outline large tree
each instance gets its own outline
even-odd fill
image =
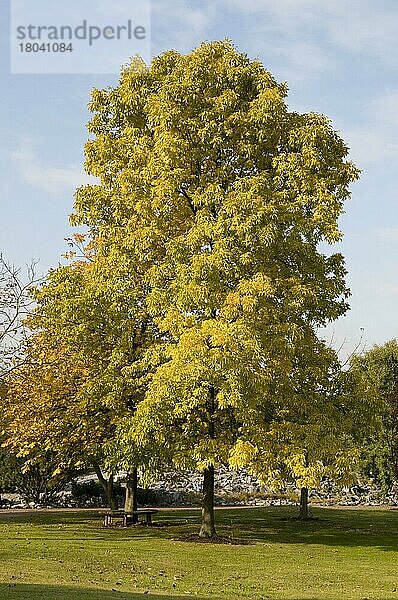
[[[77,193],[72,223],[87,226],[100,251],[140,285],[140,301],[159,329],[158,343],[148,349],[147,360],[155,372],[129,426],[123,428],[123,440],[152,448],[147,461],[162,454],[179,466],[194,466],[204,472],[204,500],[201,536],[215,535],[213,503],[214,466],[228,461],[242,446],[248,426],[261,421],[271,425],[282,411],[290,411],[299,394],[307,409],[312,405],[297,388],[297,382],[304,382],[318,343],[314,330],[345,313],[348,308],[344,261],[340,254],[321,252],[320,242],[334,243],[341,237],[337,222],[349,193],[348,185],[359,176],[357,169],[345,159],[349,150],[326,117],[314,113],[302,114],[290,111],[286,103],[287,90],[258,62],[237,51],[229,42],[205,43],[186,56],[172,50],[154,59],[148,67],[136,59],[123,71],[117,88],[93,91],[90,107],[94,115],[88,128],[93,137],[86,145],[86,170],[101,180],[97,185],[83,186]],[[317,371],[329,370],[328,359],[318,361]]]

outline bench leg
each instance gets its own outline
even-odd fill
[[[151,513],[147,513],[146,517],[147,525],[152,525],[152,515]]]
[[[123,526],[127,526],[136,524],[137,522],[138,524],[138,515],[132,514],[126,514],[124,515],[123,516]]]

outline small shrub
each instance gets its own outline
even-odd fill
[[[87,505],[99,507],[104,507],[108,506],[105,491],[98,481],[94,480],[87,480],[89,481],[82,482],[72,481],[72,498],[75,502],[77,506],[87,506]],[[115,494],[119,500],[119,496],[124,502],[125,490],[119,483],[115,483],[114,488]]]

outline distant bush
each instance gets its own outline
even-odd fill
[[[38,461],[27,466],[25,458],[17,457],[5,449],[1,449],[0,454],[0,493],[15,493],[20,494],[25,501],[43,505],[56,503],[58,495],[73,476],[71,472],[67,471],[60,472],[56,475],[54,475],[59,465],[53,454],[49,452]]]
[[[159,495],[157,491],[149,488],[138,488],[138,504],[144,506],[155,505],[159,504]]]
[[[73,481],[71,490],[72,498],[75,502],[77,506],[87,506],[87,505],[100,507],[104,507],[108,506],[108,503],[104,489],[99,482],[93,479],[83,482]],[[125,491],[120,484],[116,483],[114,485],[115,494],[121,503],[119,497],[124,500]]]
[[[394,472],[391,457],[391,452],[386,443],[379,439],[366,442],[362,449],[361,475],[371,479],[385,492],[392,486],[394,479]]]
[[[91,480],[84,482],[72,481],[72,498],[78,506],[85,506],[89,505],[98,507],[107,506],[107,499],[102,486],[95,480]],[[159,495],[155,490],[138,488],[138,504],[142,506],[155,505],[159,504]],[[117,497],[119,506],[123,507],[125,496],[125,488],[119,483],[117,481],[114,485],[115,496]]]

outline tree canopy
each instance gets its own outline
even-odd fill
[[[119,430],[120,445],[148,448],[148,464],[158,455],[180,467],[193,466],[204,471],[207,494],[201,534],[213,536],[212,481],[214,466],[230,460],[243,464],[248,443],[260,450],[259,435],[268,440],[300,412],[320,416],[321,383],[307,394],[311,367],[323,382],[330,373],[331,354],[315,334],[316,328],[344,314],[348,307],[344,260],[340,253],[321,252],[320,242],[333,243],[342,238],[337,223],[349,194],[349,184],[358,177],[358,170],[346,158],[349,150],[326,117],[313,113],[301,114],[288,110],[286,86],[278,83],[259,61],[251,60],[228,42],[205,43],[186,56],[171,50],[154,59],[148,67],[136,58],[122,72],[118,87],[92,91],[90,132],[93,137],[86,145],[86,172],[99,178],[98,185],[85,185],[77,191],[72,224],[88,226],[95,250],[95,260],[136,293],[128,305],[141,321],[151,323],[154,335],[144,354],[149,374],[135,411]],[[115,285],[112,294],[121,293]]]
[[[391,481],[398,478],[398,344],[395,338],[382,345],[376,345],[366,352],[353,358],[351,369],[360,377],[362,384],[362,401],[367,404],[371,403],[375,405],[378,418],[378,426],[366,440],[364,447],[365,463],[365,472],[387,488]]]
[[[344,314],[349,307],[343,255],[324,249],[342,237],[337,223],[359,170],[347,159],[348,148],[325,116],[288,110],[286,85],[278,83],[260,62],[240,53],[229,41],[205,43],[187,55],[166,51],[147,66],[137,57],[123,70],[117,87],[93,91],[89,109],[94,114],[87,128],[92,136],[85,146],[87,172],[99,181],[77,189],[71,224],[85,227],[87,234],[74,236],[84,255],[69,253],[72,263],[50,272],[46,285],[36,295],[37,306],[32,321],[36,331],[29,348],[32,360],[14,376],[8,387],[11,445],[15,444],[28,454],[35,447],[53,448],[62,460],[79,461],[83,456],[100,457],[111,470],[145,468],[147,475],[166,466],[203,470],[205,491],[200,536],[214,536],[214,468],[218,465],[244,466],[275,486],[282,478],[294,478],[302,487],[317,485],[324,474],[345,475],[357,457],[352,435],[353,410],[335,353],[317,335],[317,329]],[[22,428],[28,412],[34,415],[31,428]],[[25,410],[17,409],[21,398],[26,397]]]

